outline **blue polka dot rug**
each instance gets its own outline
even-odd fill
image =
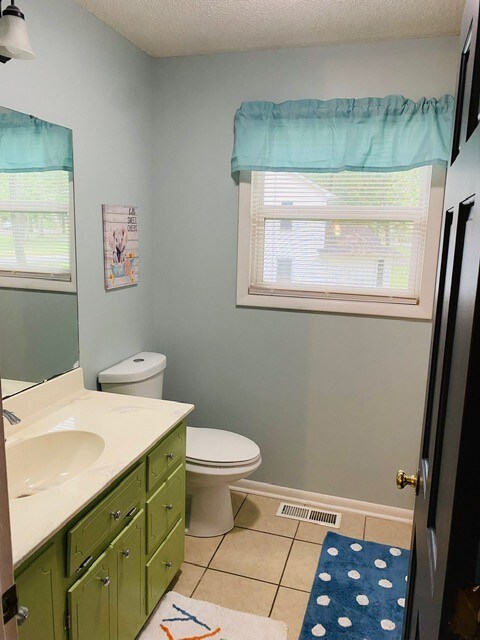
[[[324,541],[299,640],[312,640],[317,637],[327,640],[401,640],[404,614],[410,551],[377,543],[349,538],[329,531]]]

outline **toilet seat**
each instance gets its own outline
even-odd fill
[[[255,464],[259,461],[261,461],[260,453],[257,457],[246,461],[234,463],[218,463],[205,461],[201,461],[186,457],[187,464],[193,467],[200,467],[216,469],[235,469],[243,467],[248,467]]]
[[[187,427],[187,448],[186,455],[187,463],[198,467],[232,468],[249,466],[261,460],[260,449],[256,443],[242,435],[223,430],[210,428]]]

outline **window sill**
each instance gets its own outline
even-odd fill
[[[237,307],[252,307],[268,309],[278,309],[337,314],[345,314],[361,316],[370,316],[428,321],[432,320],[432,304],[421,303],[416,305],[394,303],[333,300],[291,297],[287,296],[270,296],[246,294],[237,296]]]
[[[36,278],[0,276],[0,288],[34,290],[69,293],[76,293],[76,287],[74,281],[65,281],[44,279]]]

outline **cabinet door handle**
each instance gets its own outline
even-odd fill
[[[136,513],[137,509],[137,507],[133,507],[125,516],[125,518],[130,518]]]
[[[107,577],[99,578],[103,586],[107,587],[109,586],[111,581],[109,576],[105,576]]]
[[[130,549],[126,549],[122,551],[121,554],[122,555],[126,558],[128,559],[130,557],[131,553]]]
[[[173,562],[171,561],[167,561],[169,562],[164,562],[165,565],[167,569],[169,569],[173,566]]]
[[[25,623],[28,618],[29,612],[28,608],[24,606],[20,606],[18,609],[18,613],[16,615],[17,626],[21,626]]]
[[[165,504],[164,506],[168,511],[169,509],[169,511],[173,509],[173,504]]]
[[[93,556],[89,556],[80,564],[81,565],[77,568],[76,573],[82,572],[81,571],[85,568],[92,562],[93,558]]]
[[[167,454],[166,455],[169,460],[173,460],[175,456],[176,455],[172,452],[171,452]]]
[[[116,521],[119,520],[122,514],[123,513],[119,510],[115,511],[110,513],[110,514],[112,518]]]

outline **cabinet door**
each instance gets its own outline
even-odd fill
[[[133,640],[144,623],[146,618],[145,611],[145,515],[143,509],[132,522],[112,544],[112,550],[115,556],[117,565],[117,574],[118,632],[118,640]]]
[[[184,558],[184,546],[185,536],[183,520],[180,520],[164,542],[159,548],[146,565],[147,599],[147,612],[150,613],[156,605],[179,570]]]
[[[20,606],[28,608],[28,617],[23,625],[18,628],[19,640],[59,640],[63,634],[63,609],[59,600],[59,586],[55,545],[48,548],[19,575],[16,580]]]
[[[117,640],[117,567],[116,558],[112,548],[103,554],[98,559],[81,579],[76,582],[68,592],[68,601],[71,618],[71,640]]]
[[[159,545],[164,540],[168,533],[180,518],[184,518],[185,508],[185,466],[182,464],[153,495],[147,502],[147,554],[150,555]]]

